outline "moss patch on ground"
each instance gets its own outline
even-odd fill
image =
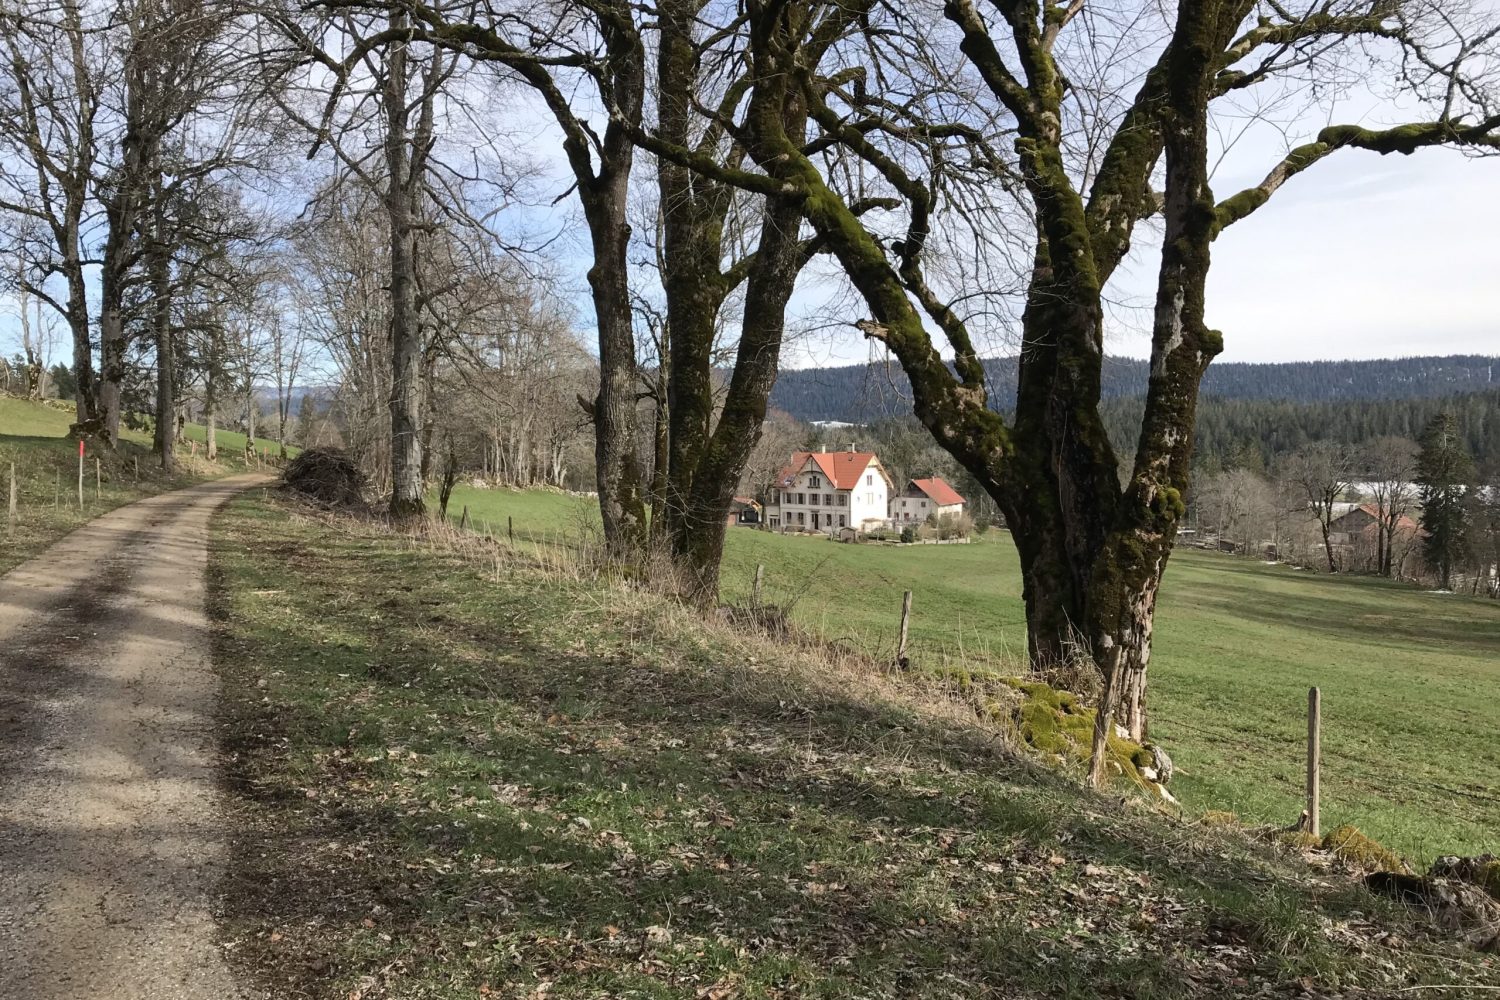
[[[1349,865],[1367,871],[1406,872],[1410,870],[1401,857],[1378,843],[1353,826],[1345,824],[1330,831],[1323,838],[1321,846]]]
[[[1013,709],[996,705],[995,712],[1009,711],[1015,723],[1018,735],[1025,744],[1044,756],[1056,755],[1073,764],[1087,766],[1090,758],[1096,714],[1095,709],[1084,707],[1073,693],[1055,689],[1042,682],[1008,677],[1004,683],[1022,694],[1022,700]],[[1139,768],[1152,766],[1152,753],[1137,744],[1111,732],[1108,738],[1107,754],[1113,775],[1143,787],[1147,783]]]

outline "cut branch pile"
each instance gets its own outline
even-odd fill
[[[311,449],[301,453],[289,463],[283,475],[284,487],[325,507],[349,510],[365,510],[368,506],[365,497],[367,483],[365,477],[355,462],[340,449]]]

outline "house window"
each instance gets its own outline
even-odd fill
[[[839,515],[839,527],[846,527],[846,519],[845,515]]]
[[[797,502],[800,504],[806,504],[806,494],[802,493],[797,493]]]
[[[833,496],[825,493],[823,501],[825,506],[833,506]]]
[[[848,507],[848,494],[840,493],[838,496],[838,505],[844,507]]]
[[[927,501],[924,500],[920,502],[920,505],[924,510],[927,506]]]
[[[873,486],[873,474],[866,476],[867,486]]]
[[[815,475],[809,475],[808,486],[812,488],[821,488],[821,480],[819,476]]]
[[[774,493],[774,502],[779,505],[781,502],[781,491],[777,489]]]
[[[806,525],[806,512],[798,512],[797,516],[799,525]]]
[[[819,504],[819,494],[814,493],[810,495],[809,505],[816,506]]]

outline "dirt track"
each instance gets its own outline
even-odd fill
[[[208,520],[232,493],[261,481],[251,474],[142,501],[99,518],[0,580],[0,998],[7,1000],[244,1000],[256,995],[235,986],[217,946],[211,909],[223,850],[217,820],[212,718],[218,683],[211,669],[204,607]]]

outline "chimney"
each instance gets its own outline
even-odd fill
[[[848,450],[851,454],[855,452],[855,445],[851,442],[848,446]]]

